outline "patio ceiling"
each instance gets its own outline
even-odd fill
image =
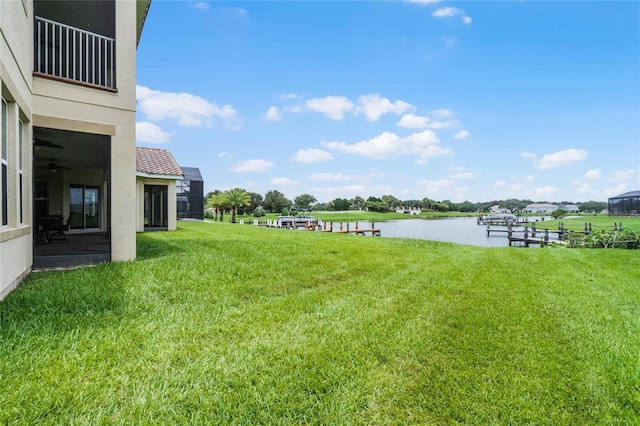
[[[110,137],[84,133],[64,131],[46,128],[34,128],[34,164],[36,169],[46,167],[52,161],[59,167],[64,167],[75,170],[93,173],[102,173],[109,163]]]

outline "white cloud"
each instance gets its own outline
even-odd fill
[[[198,1],[200,2],[196,2],[194,6],[198,9],[200,9],[204,10],[209,9],[209,5],[208,3],[203,1]]]
[[[554,195],[560,191],[560,189],[556,187],[548,186],[534,188],[524,191],[524,197],[535,200],[548,200],[554,198]]]
[[[627,180],[631,178],[635,175],[637,171],[633,169],[628,169],[630,170],[625,170],[617,171],[613,172],[609,180],[613,182]]]
[[[297,94],[293,93],[290,93],[286,94],[282,94],[278,96],[279,99],[284,100],[288,100],[295,99],[301,97]]]
[[[288,178],[282,177],[278,178],[276,178],[272,179],[270,183],[273,185],[290,187],[295,186],[299,183],[296,181]]]
[[[455,138],[458,139],[466,139],[470,134],[468,131],[464,130],[461,130],[452,136]]]
[[[380,95],[376,93],[377,94],[363,95],[358,98],[359,105],[355,111],[357,114],[362,113],[371,121],[375,122],[384,114],[392,112],[399,115],[413,108],[411,104],[398,100],[392,103],[389,99],[380,97]]]
[[[297,161],[305,163],[315,163],[333,160],[334,156],[330,153],[326,151],[320,149],[312,148],[307,149],[300,149],[292,159],[293,161]]]
[[[442,0],[406,0],[410,3],[423,4],[431,4],[440,2]]]
[[[607,198],[616,196],[624,193],[627,192],[627,187],[625,183],[623,183],[611,188],[605,188],[604,192]]]
[[[431,157],[453,153],[450,149],[440,146],[438,138],[432,130],[424,130],[426,131],[412,134],[406,137],[402,137],[390,132],[385,132],[371,139],[362,141],[352,144],[348,144],[344,142],[322,142],[322,145],[330,149],[346,153],[360,155],[371,158],[378,159],[389,158],[407,155],[412,156],[417,156],[419,160],[423,161]]]
[[[269,121],[274,121],[278,122],[282,121],[282,116],[281,116],[279,108],[275,106],[271,106],[265,115],[265,119]]]
[[[601,176],[601,171],[598,169],[589,169],[585,174],[585,178],[590,180],[599,179]]]
[[[138,110],[144,114],[150,121],[160,121],[166,119],[172,119],[181,126],[190,127],[205,125],[212,125],[214,119],[221,119],[227,128],[236,130],[240,128],[237,111],[230,105],[219,106],[195,95],[183,93],[164,92],[150,89],[144,86],[136,85],[136,97],[138,104]]]
[[[576,185],[576,189],[575,189],[577,193],[582,194],[596,195],[597,193],[591,186],[591,184],[587,183],[577,183]]]
[[[455,166],[451,167],[451,172],[448,176],[452,179],[469,179],[474,177],[476,176],[472,173],[466,170],[466,167],[462,166]]]
[[[323,180],[336,181],[351,180],[355,177],[341,173],[314,173],[309,176],[309,179],[316,180]]]
[[[454,7],[444,7],[437,10],[433,12],[433,16],[440,18],[449,17],[460,16],[464,23],[468,25],[472,23],[472,19],[465,14],[464,10]]]
[[[561,151],[551,154],[546,154],[538,161],[538,168],[542,170],[554,168],[569,165],[586,159],[588,155],[587,151],[579,149],[566,149],[568,150]]]
[[[400,127],[412,129],[425,129],[429,127],[430,118],[423,116],[419,116],[411,113],[403,115],[396,125]]]
[[[288,112],[295,113],[301,112],[303,108],[299,106],[287,106],[283,107],[283,109]]]
[[[228,157],[226,158],[230,158],[233,156],[229,153],[225,152],[221,152],[217,154],[218,159],[219,158],[223,158]]]
[[[393,192],[393,188],[387,185],[370,185],[358,184],[356,185],[347,185],[340,187],[321,187],[309,188],[310,193],[321,194],[328,198],[333,198],[337,197],[344,198],[351,198],[357,196],[380,196],[391,193]]]
[[[536,158],[536,154],[530,152],[524,151],[519,154],[522,156],[522,157],[531,159]]]
[[[430,114],[433,118],[426,116],[415,115],[411,113],[403,115],[396,125],[400,127],[412,129],[440,129],[456,127],[460,124],[457,120],[449,119],[454,115],[451,111],[444,109],[431,112]]]
[[[149,122],[136,122],[136,140],[141,142],[156,143],[163,143],[167,142],[170,138],[172,134],[164,131],[159,127]]]
[[[505,181],[499,180],[494,183],[494,188],[501,188],[506,186],[508,184]]]
[[[443,119],[452,118],[455,114],[454,112],[448,109],[437,109],[429,113],[430,116],[436,119]]]
[[[334,120],[342,120],[345,113],[351,111],[354,107],[353,103],[344,97],[338,96],[328,96],[324,98],[314,98],[306,101],[306,105],[308,109],[326,114],[330,118]]]
[[[523,191],[526,187],[524,183],[516,183],[511,185],[510,185],[509,189],[513,192],[515,192],[522,193]]]
[[[454,173],[449,175],[450,178],[455,179],[469,179],[475,177],[473,173],[469,172],[460,172],[458,173]]]
[[[273,167],[274,165],[273,163],[262,159],[253,159],[238,163],[228,169],[229,171],[234,172],[260,172],[265,171]]]
[[[461,9],[460,9],[453,7],[445,7],[443,8],[437,9],[437,10],[433,12],[433,16],[438,17],[451,17],[461,13]]]
[[[444,121],[437,120],[435,121],[431,121],[428,126],[428,128],[433,129],[442,129],[455,127],[459,125],[460,124],[458,121],[454,120],[450,120]]]
[[[455,185],[455,181],[449,179],[431,180],[423,179],[425,180],[418,180],[417,185],[422,188],[424,192],[429,194],[430,197],[438,196],[439,195],[450,194]]]

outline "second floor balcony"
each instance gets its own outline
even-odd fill
[[[37,16],[35,20],[34,37],[35,42],[34,63],[34,71],[36,75],[40,75],[75,83],[110,90],[116,90],[115,45],[115,40],[112,38],[45,18]]]

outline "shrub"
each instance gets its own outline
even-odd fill
[[[266,215],[265,210],[261,207],[256,207],[254,210],[253,215],[256,217],[262,217]]]
[[[613,248],[636,249],[640,249],[640,232],[632,230],[626,230],[617,232],[611,231],[598,230],[593,232],[592,232],[584,238],[584,246],[590,248]]]

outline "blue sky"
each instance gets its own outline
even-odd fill
[[[623,192],[640,189],[640,2],[472,1],[181,1],[153,0],[137,54],[137,145],[169,149],[180,165],[201,169],[207,191],[237,187],[262,194],[277,189],[291,199],[306,192],[322,203],[341,198],[392,195],[403,200],[425,198],[477,202],[511,198],[539,201],[601,201]]]

